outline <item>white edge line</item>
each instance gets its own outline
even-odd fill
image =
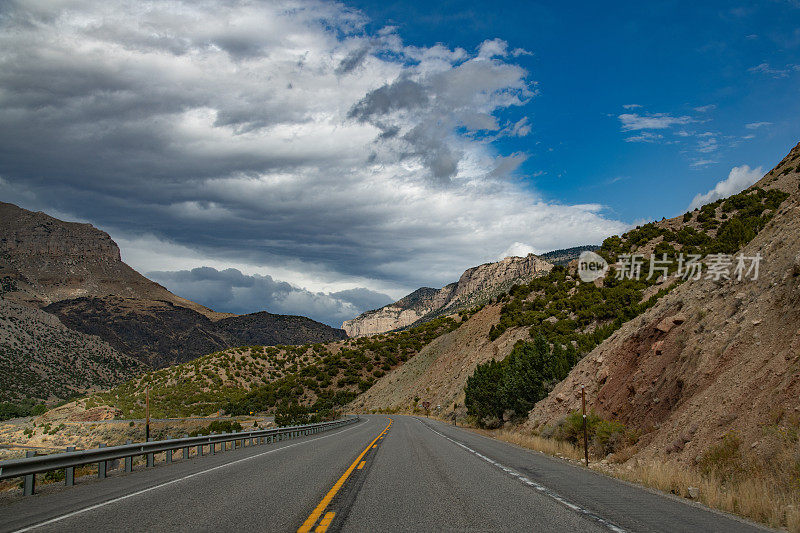
[[[14,533],[24,533],[42,527],[53,524],[80,514],[94,510],[136,496],[211,472],[266,455],[333,436],[338,435],[357,427],[354,425],[339,432],[321,436],[316,438],[284,446],[217,466],[157,485],[87,507],[32,525],[14,531]]]
[[[567,500],[551,490],[544,486],[531,480],[525,476],[506,466],[443,434],[415,417],[417,421],[434,433],[475,455],[486,462],[496,467],[539,492],[572,510],[590,518],[616,533],[626,533],[626,530],[607,520]]]

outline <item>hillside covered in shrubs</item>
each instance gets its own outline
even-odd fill
[[[577,279],[575,268],[557,266],[549,273],[526,284],[512,287],[509,292],[497,298],[503,305],[499,322],[490,329],[489,339],[497,339],[509,328],[528,327],[533,341],[519,341],[509,356],[501,361],[490,361],[478,366],[465,387],[467,412],[482,426],[500,424],[503,420],[524,418],[535,403],[544,398],[581,358],[610,336],[626,322],[638,316],[656,303],[658,299],[684,280],[676,271],[692,255],[707,259],[713,254],[733,254],[757,235],[789,195],[781,190],[753,187],[741,193],[712,203],[678,218],[645,224],[622,235],[607,238],[598,252],[611,266],[602,283],[584,283]],[[643,261],[639,277],[621,275],[615,265],[622,259],[628,260],[637,254]],[[652,255],[665,269],[654,273],[648,267]]]
[[[149,387],[151,416],[159,418],[209,415],[221,411],[230,414],[247,414],[251,412],[274,412],[279,405],[287,406],[295,404],[301,409],[329,409],[345,404],[360,393],[370,388],[375,381],[393,368],[408,360],[433,339],[458,327],[461,322],[450,317],[443,317],[406,331],[328,343],[309,344],[298,346],[246,346],[216,352],[185,363],[146,373],[105,392],[99,393],[79,401],[86,409],[104,405],[115,408],[120,418],[142,418],[145,408],[145,392]]]

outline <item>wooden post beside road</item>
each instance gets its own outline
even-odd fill
[[[585,463],[587,467],[589,466],[588,451],[588,434],[587,423],[586,408],[585,391],[585,387],[581,384],[582,408],[582,414],[584,439],[584,445]]]

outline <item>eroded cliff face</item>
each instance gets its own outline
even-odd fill
[[[144,277],[122,261],[119,248],[108,234],[88,224],[65,222],[39,212],[31,212],[12,204],[0,202],[0,279],[13,280],[13,285],[7,285],[3,291],[5,298],[37,307],[41,307],[63,300],[85,297],[102,297],[112,295],[129,298],[141,298],[166,301],[195,310],[209,316],[215,315],[209,309],[173,294],[160,285]]]
[[[527,257],[508,257],[496,263],[489,263],[468,269],[461,276],[457,283],[450,284],[441,289],[421,288],[398,301],[377,310],[369,311],[354,319],[344,322],[342,327],[350,337],[376,334],[403,328],[446,314],[452,313],[485,303],[498,294],[505,291],[516,283],[526,282],[535,277],[549,272],[553,265],[530,253]]]

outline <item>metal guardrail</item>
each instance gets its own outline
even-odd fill
[[[236,449],[239,442],[241,447],[270,443],[318,433],[356,422],[360,419],[356,415],[329,422],[242,432],[215,434],[193,437],[187,437],[142,443],[130,443],[122,445],[77,451],[70,451],[40,456],[30,456],[25,458],[0,461],[0,480],[19,477],[24,477],[23,490],[25,495],[33,495],[35,484],[35,474],[56,470],[65,470],[65,482],[68,487],[74,484],[74,468],[89,464],[98,463],[98,477],[105,479],[109,461],[125,460],[125,472],[132,472],[133,456],[147,456],[147,467],[154,466],[154,454],[166,452],[166,463],[172,463],[172,452],[182,449],[184,460],[190,457],[190,449],[196,447],[198,457],[203,455],[206,446],[212,455],[216,453],[217,444],[221,444],[221,451],[227,450],[227,442],[233,442],[232,449]]]

